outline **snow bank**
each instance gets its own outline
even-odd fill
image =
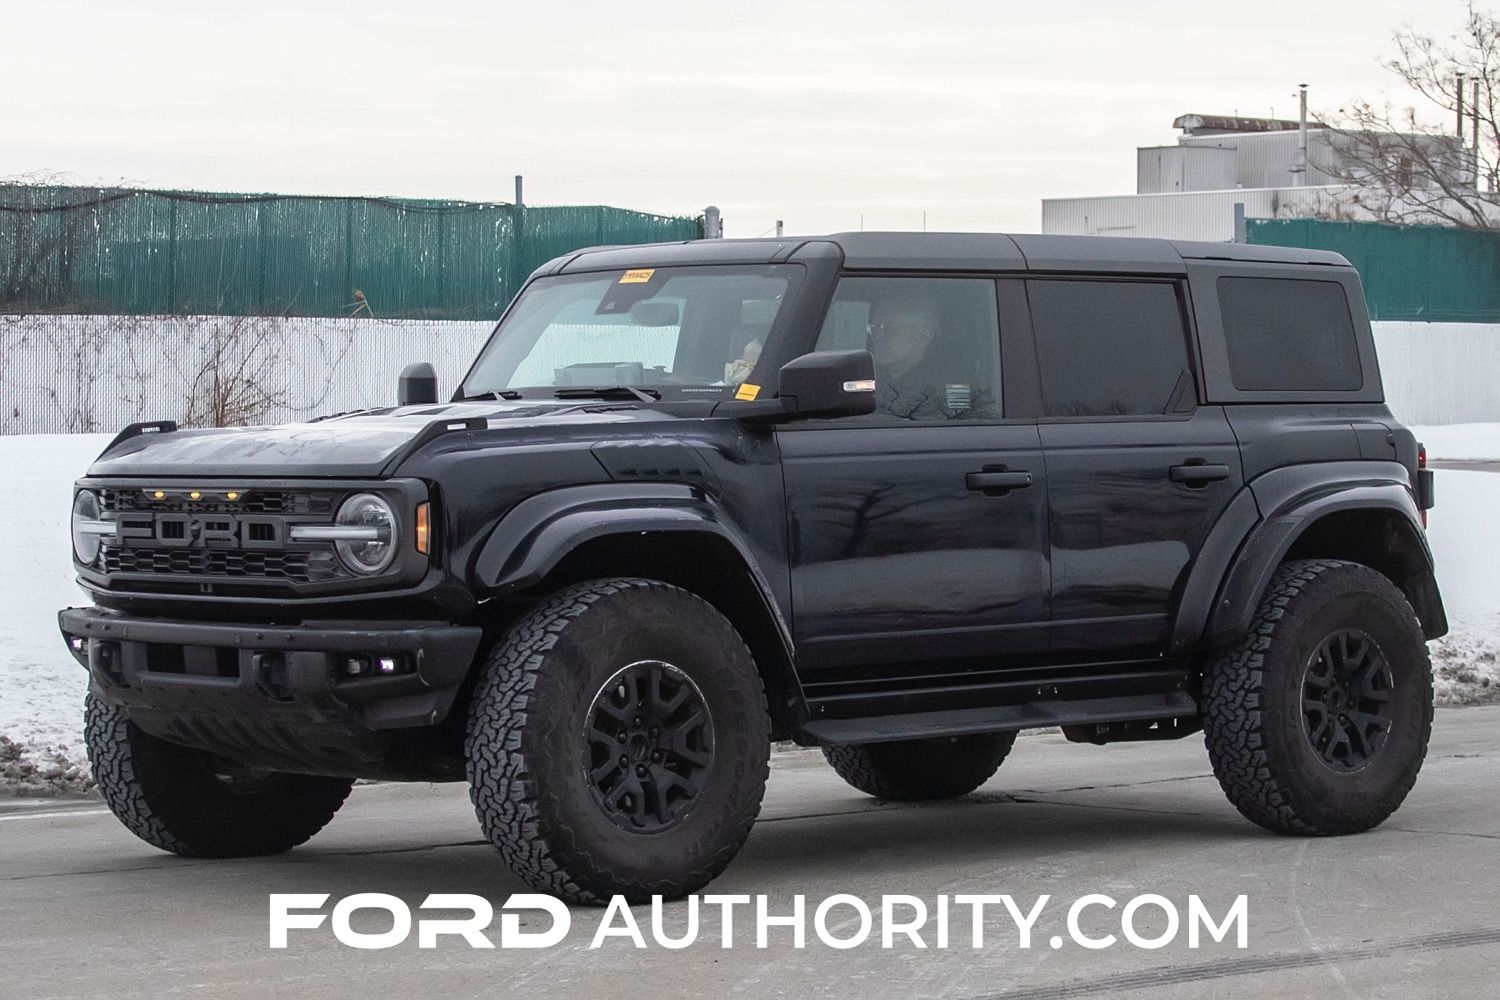
[[[0,734],[15,745],[0,744],[0,787],[25,794],[79,789],[84,758],[81,740],[82,706],[87,675],[63,648],[55,619],[58,609],[88,602],[74,582],[70,561],[69,517],[72,484],[110,440],[110,435],[0,436],[0,524],[5,532],[0,561]]]
[[[1500,507],[1500,473],[1441,469],[1435,473],[1437,505],[1430,513],[1428,536],[1436,564],[1437,576],[1450,622],[1451,634],[1431,644],[1439,703],[1470,704],[1500,700],[1500,573],[1500,521],[1494,514]],[[1455,457],[1483,457],[1470,454]]]
[[[6,531],[0,570],[0,789],[20,794],[77,791],[87,786],[81,735],[85,673],[64,650],[56,626],[56,610],[87,601],[73,580],[69,556],[68,518],[72,483],[110,439],[107,435],[0,436],[0,523]],[[1440,704],[1465,704],[1500,700],[1500,518],[1500,473],[1438,470],[1438,505],[1432,513],[1429,535],[1453,633],[1431,645]],[[1500,457],[1500,424],[1424,429],[1423,434],[1435,456],[1462,458]]]
[[[1462,424],[1422,426],[1412,428],[1419,442],[1425,444],[1430,459],[1469,460],[1500,460],[1500,423],[1471,423]]]

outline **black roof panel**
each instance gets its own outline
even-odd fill
[[[651,266],[770,263],[842,254],[845,268],[857,270],[1011,271],[1030,272],[1184,274],[1184,260],[1200,259],[1349,266],[1342,256],[1326,251],[1243,244],[1197,242],[1125,237],[914,232],[856,232],[776,239],[712,240],[590,248],[557,258],[537,270],[537,275]]]

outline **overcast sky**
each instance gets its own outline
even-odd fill
[[[1136,146],[1173,142],[1171,120],[1183,112],[1295,116],[1295,84],[1310,83],[1314,110],[1391,89],[1394,79],[1380,67],[1394,29],[1415,17],[1420,27],[1447,32],[1462,16],[1458,1],[1320,0],[1316,3],[992,2],[594,2],[590,0],[466,3],[425,2],[87,3],[6,3],[0,75],[0,177],[48,170],[83,180],[203,189],[511,200],[514,174],[524,173],[529,204],[604,203],[670,214],[695,214],[711,202],[723,208],[729,236],[759,236],[783,218],[790,232],[921,228],[946,229],[1036,231],[1042,198],[1133,192]]]

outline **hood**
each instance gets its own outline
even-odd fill
[[[190,430],[137,434],[107,448],[89,469],[89,476],[305,477],[364,478],[386,476],[426,440],[451,425],[467,421],[469,431],[517,429],[586,423],[600,424],[663,419],[663,412],[634,405],[589,400],[585,403],[536,401],[469,402],[366,410],[303,423],[268,426]]]

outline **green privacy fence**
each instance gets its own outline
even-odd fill
[[[1378,320],[1422,320],[1434,322],[1500,322],[1500,234],[1433,226],[1410,226],[1301,219],[1288,220],[1248,219],[1245,232],[1249,243],[1338,251],[1361,272],[1371,317]]]
[[[643,243],[699,238],[701,219],[653,215],[605,206],[536,207],[494,203],[355,197],[325,197],[0,185],[0,313],[59,312],[98,314],[184,314],[330,316],[369,315],[387,318],[494,319],[534,267],[568,250],[604,243]]]

